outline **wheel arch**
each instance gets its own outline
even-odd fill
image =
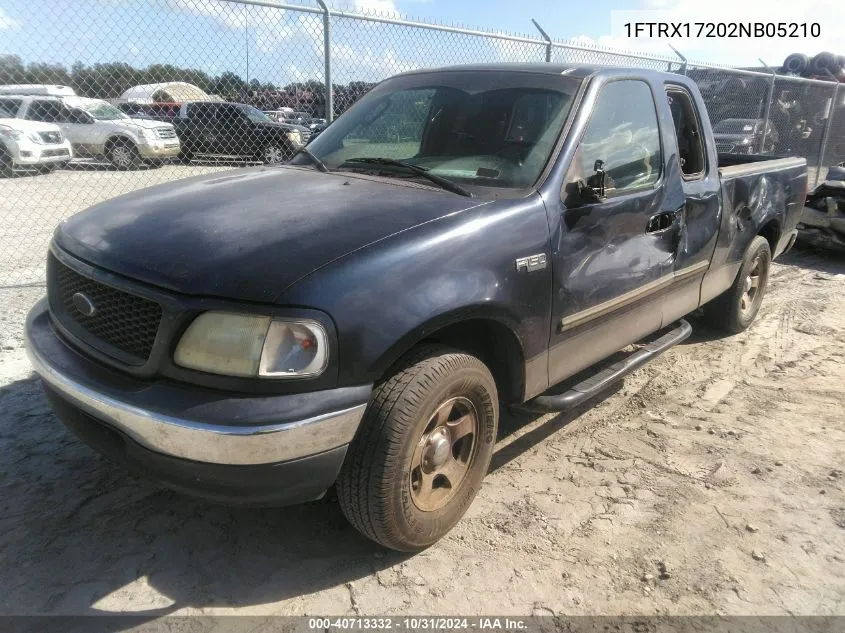
[[[429,344],[441,344],[476,356],[487,366],[493,376],[501,399],[508,402],[522,401],[525,390],[525,357],[523,345],[516,331],[515,324],[507,313],[498,310],[471,308],[466,308],[433,318],[407,334],[389,348],[374,364],[373,373],[379,381],[393,372],[398,363],[419,346]]]
[[[757,235],[764,237],[769,244],[773,258],[775,256],[777,247],[781,237],[782,232],[781,225],[778,219],[772,218],[763,224],[757,232]]]
[[[127,135],[118,133],[110,135],[106,140],[104,144],[104,151],[107,152],[117,143],[119,142],[123,143],[128,142],[137,148],[138,144],[136,140]]]

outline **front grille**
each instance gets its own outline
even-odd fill
[[[301,140],[303,144],[307,144],[311,138],[311,134],[312,134],[310,130],[304,130],[300,132],[300,134]]]
[[[43,142],[49,144],[57,144],[63,142],[63,137],[60,131],[51,131],[49,132],[44,132],[38,133]]]
[[[174,129],[169,127],[160,127],[156,129],[157,134],[160,139],[176,139],[176,134]]]
[[[50,149],[42,151],[42,156],[47,157],[52,157],[69,156],[69,151],[64,148],[60,149]]]
[[[51,311],[56,319],[74,335],[101,352],[131,364],[143,364],[149,358],[162,316],[162,307],[154,301],[122,291],[84,276],[63,264],[50,253],[48,265],[48,289]],[[93,315],[87,316],[80,311],[72,298],[78,293],[82,293],[95,308]],[[129,354],[129,359],[121,357]]]
[[[716,143],[717,153],[732,153],[734,149],[734,144],[730,143]]]

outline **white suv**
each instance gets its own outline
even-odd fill
[[[49,172],[67,163],[72,157],[71,143],[66,139],[58,126],[47,123],[16,119],[14,113],[7,111],[3,106],[2,98],[0,101],[0,176],[11,176],[16,167],[33,167],[44,173]]]
[[[20,119],[53,123],[57,124],[71,143],[76,156],[105,157],[118,169],[134,169],[145,163],[150,165],[159,166],[167,158],[177,156],[180,151],[180,143],[171,124],[152,120],[132,119],[105,101],[74,96],[59,97],[23,95],[0,96],[0,105],[17,102],[16,117]]]

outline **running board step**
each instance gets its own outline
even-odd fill
[[[681,319],[674,328],[624,359],[615,363],[577,384],[567,391],[557,395],[541,395],[523,404],[519,408],[542,412],[569,410],[581,404],[632,372],[638,369],[667,350],[688,338],[693,330],[687,321]]]

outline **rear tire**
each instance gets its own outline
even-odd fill
[[[723,294],[704,306],[705,319],[713,326],[730,333],[739,333],[750,326],[758,312],[767,286],[771,261],[771,251],[767,240],[759,235],[754,238],[746,251],[742,264],[733,285]]]
[[[123,139],[119,139],[112,142],[106,151],[106,156],[111,163],[119,170],[123,171],[128,170],[133,170],[139,168],[143,162],[135,144],[131,141]]]
[[[460,519],[477,493],[489,466],[496,437],[499,413],[496,386],[488,368],[476,357],[438,345],[421,349],[407,360],[393,375],[377,385],[357,436],[351,444],[337,482],[338,499],[344,515],[359,532],[386,547],[401,551],[416,551],[426,548],[444,536]]]

